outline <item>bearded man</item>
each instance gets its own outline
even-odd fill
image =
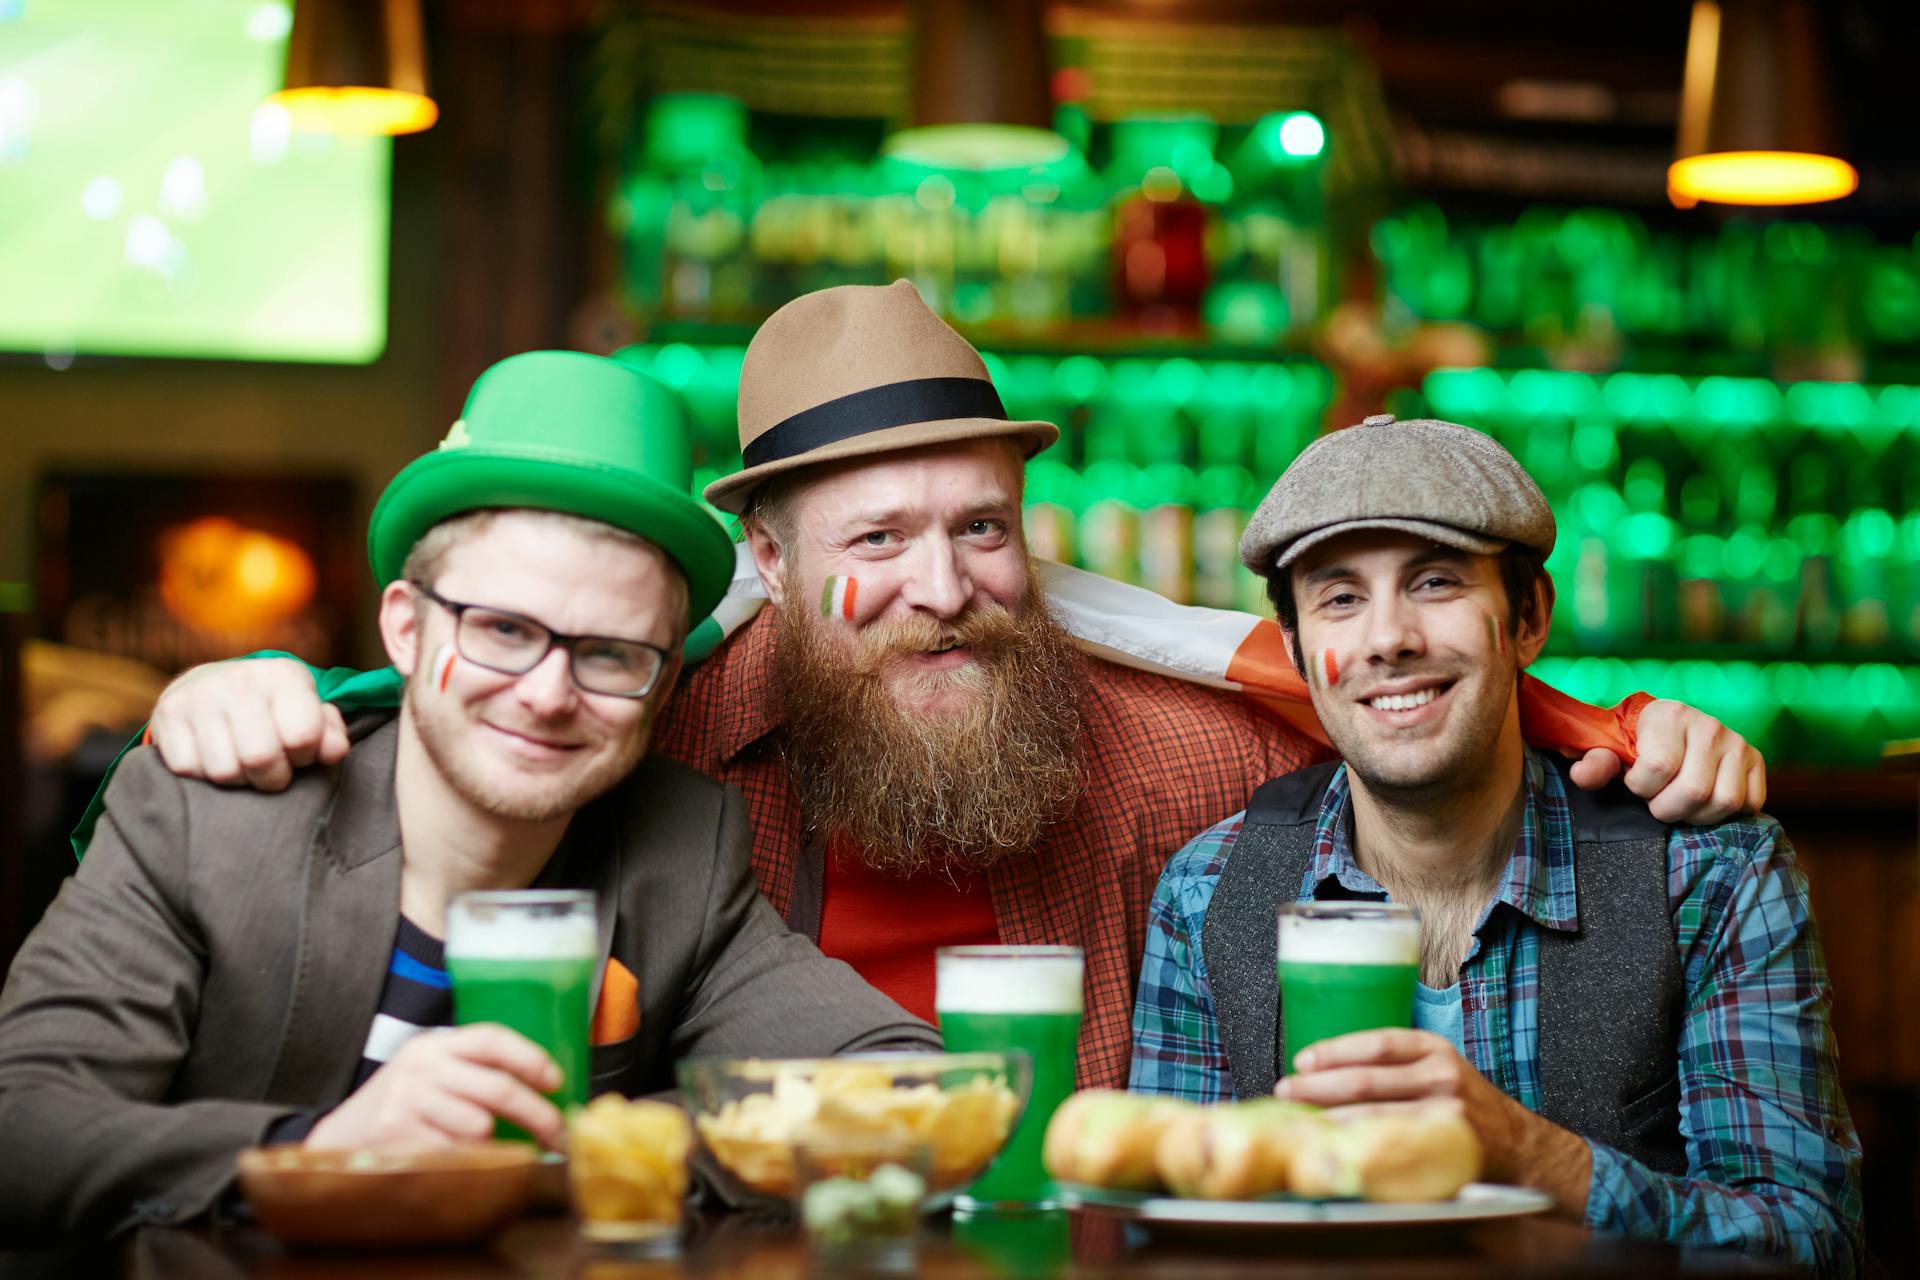
[[[1195,828],[1236,811],[1259,782],[1329,756],[1321,742],[1237,692],[1130,668],[1083,653],[1055,619],[1047,598],[1072,571],[1030,560],[1020,525],[1024,461],[1059,437],[1051,423],[1009,420],[979,355],[902,281],[887,287],[843,286],[800,297],[766,321],[745,354],[738,405],[744,469],[707,487],[707,500],[741,517],[752,564],[721,611],[739,624],[738,596],[772,601],[695,666],[657,728],[654,750],[742,788],[749,801],[758,884],[787,921],[914,1013],[932,1016],[935,948],[970,943],[1079,945],[1086,953],[1086,1014],[1078,1053],[1081,1085],[1124,1085],[1130,1058],[1129,1014],[1152,892],[1161,868]],[[339,717],[316,704],[314,672],[294,662],[255,661],[206,667],[182,677],[161,700],[150,731],[169,767],[220,781],[282,786],[294,767],[340,750]],[[1615,712],[1589,708],[1535,745],[1582,750],[1640,736],[1629,785],[1677,818],[1711,821],[1759,802],[1765,775],[1745,742],[1695,710],[1638,697]],[[320,672],[321,693],[361,706],[393,697],[382,677]],[[1578,766],[1581,783],[1599,786],[1620,764],[1603,751]],[[1523,681],[1523,706],[1559,697]]]

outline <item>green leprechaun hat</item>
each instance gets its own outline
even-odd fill
[[[464,512],[487,508],[527,508],[557,511],[598,520],[649,539],[674,559],[688,579],[690,626],[708,615],[728,588],[735,561],[731,540],[717,519],[691,495],[690,433],[683,408],[672,390],[638,370],[597,355],[537,350],[509,357],[485,370],[474,384],[462,413],[436,451],[413,461],[392,480],[375,506],[369,529],[369,555],[376,579],[383,586],[397,578],[412,547],[435,523]]]

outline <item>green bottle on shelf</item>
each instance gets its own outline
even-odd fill
[[[1194,598],[1195,558],[1195,525],[1194,496],[1197,481],[1191,469],[1177,462],[1162,462],[1144,469],[1140,476],[1142,510],[1139,540],[1140,584],[1176,603],[1191,603]]]
[[[1193,535],[1194,557],[1194,603],[1229,610],[1239,604],[1241,578],[1257,580],[1240,562],[1238,546],[1254,505],[1255,480],[1246,468],[1236,465],[1217,465],[1203,469],[1198,478],[1198,496]]]
[[[1037,558],[1071,565],[1078,557],[1078,526],[1080,515],[1080,476],[1068,466],[1042,458],[1027,465],[1023,522],[1029,551]]]
[[[1129,462],[1111,460],[1093,463],[1085,469],[1081,491],[1085,504],[1079,527],[1079,564],[1097,574],[1129,583],[1139,582],[1141,518],[1139,499],[1141,472]]]

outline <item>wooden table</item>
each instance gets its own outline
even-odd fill
[[[1142,1238],[1109,1220],[1065,1214],[1048,1219],[952,1222],[930,1219],[911,1259],[894,1271],[858,1273],[819,1264],[797,1228],[788,1221],[739,1215],[696,1219],[678,1256],[652,1259],[601,1252],[581,1240],[567,1217],[526,1218],[481,1252],[428,1254],[329,1254],[286,1252],[259,1230],[145,1230],[117,1246],[0,1254],[0,1274],[23,1277],[96,1275],[158,1280],[334,1280],[670,1280],[675,1277],[738,1277],[765,1280],[839,1274],[908,1274],[1029,1280],[1102,1276],[1158,1280],[1229,1280],[1297,1276],[1347,1280],[1393,1277],[1439,1280],[1473,1276],[1630,1277],[1637,1280],[1683,1275],[1792,1275],[1793,1270],[1728,1252],[1690,1251],[1592,1235],[1576,1227],[1540,1219],[1509,1220],[1447,1235],[1417,1236],[1376,1229],[1364,1235],[1214,1233],[1193,1239]]]

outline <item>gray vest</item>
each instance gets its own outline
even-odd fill
[[[1684,988],[1667,895],[1667,828],[1622,787],[1591,793],[1564,781],[1575,832],[1579,931],[1540,930],[1539,1057],[1542,1115],[1578,1134],[1607,1144],[1663,1173],[1682,1174],[1687,1164],[1678,1118],[1677,1044]],[[1328,763],[1271,780],[1256,792],[1207,912],[1202,941],[1216,1014],[1236,1098],[1268,1097],[1280,1072],[1282,1023],[1276,968],[1276,918],[1279,905],[1299,898],[1311,865],[1319,807],[1336,765]]]

